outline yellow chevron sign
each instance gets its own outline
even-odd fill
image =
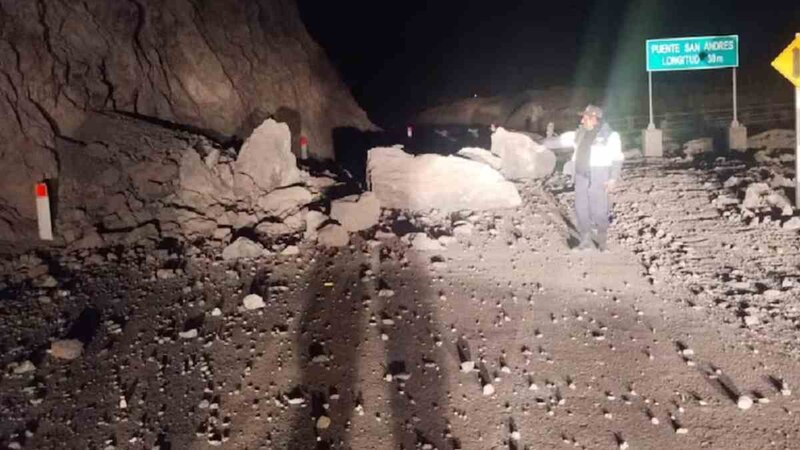
[[[771,65],[794,85],[800,88],[800,34],[798,34],[794,41],[790,43],[776,59],[772,61]]]

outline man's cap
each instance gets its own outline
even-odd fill
[[[599,119],[603,117],[603,111],[600,107],[593,105],[589,104],[579,115],[583,116],[584,115],[585,115],[597,117]]]

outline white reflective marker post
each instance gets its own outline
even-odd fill
[[[35,187],[36,203],[39,237],[43,240],[53,240],[51,215],[48,191],[46,183],[37,183]]]

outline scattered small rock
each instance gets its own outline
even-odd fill
[[[253,310],[260,309],[266,306],[264,302],[262,297],[256,294],[248,294],[243,300],[243,304],[246,310]]]
[[[84,344],[78,340],[74,339],[70,339],[68,340],[61,340],[53,341],[49,350],[48,353],[55,358],[69,360],[73,360],[79,357],[83,353]]]

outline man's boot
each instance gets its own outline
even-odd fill
[[[608,241],[607,231],[598,231],[595,240],[597,247],[600,251],[606,251],[607,249],[607,239]]]
[[[589,233],[585,233],[580,236],[580,243],[572,250],[582,251],[594,249],[594,244]]]

